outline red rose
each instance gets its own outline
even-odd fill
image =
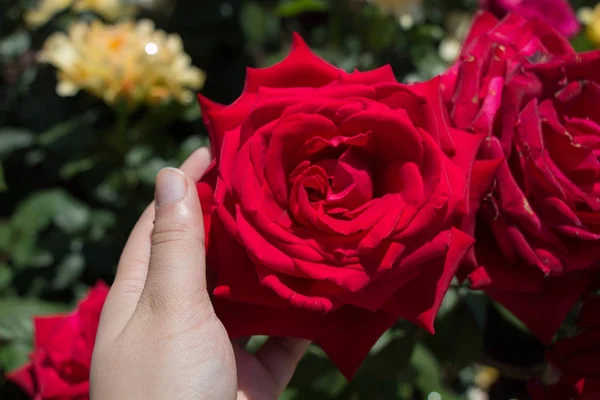
[[[214,278],[214,308],[232,338],[257,334],[308,338],[321,346],[347,377],[352,375],[377,338],[399,318],[410,320],[433,332],[433,320],[461,259],[472,243],[472,238],[451,225],[454,217],[466,211],[466,183],[481,137],[450,130],[446,124],[437,80],[414,86],[398,85],[389,66],[368,72],[345,73],[315,56],[297,35],[290,54],[282,63],[266,69],[249,69],[243,95],[230,106],[221,106],[200,97],[205,123],[210,132],[215,161],[212,171],[197,185],[205,215],[211,227],[208,250],[209,262]]]
[[[544,21],[553,27],[564,36],[571,37],[577,34],[580,29],[580,25],[573,9],[568,0],[480,0],[479,2],[481,7],[490,11],[500,17],[504,16],[507,12],[513,12],[529,18],[538,18]]]
[[[76,311],[68,315],[54,315],[34,318],[35,335],[34,350],[30,357],[31,362],[23,367],[9,374],[8,378],[20,386],[35,400],[83,400],[89,398],[89,376],[92,354],[101,311],[108,292],[108,287],[102,283],[98,283],[79,304]]]
[[[490,13],[479,12],[474,19],[471,29],[463,45],[459,59],[441,78],[444,98],[454,125],[459,128],[492,134],[496,123],[496,115],[500,114],[502,118],[513,119],[516,111],[507,106],[500,111],[501,99],[509,96],[517,100],[519,93],[508,92],[504,87],[507,81],[526,64],[548,60],[556,56],[574,54],[572,47],[563,37],[546,24],[538,20],[529,21],[515,14],[510,14],[500,21]],[[498,135],[505,150],[510,149],[510,139],[502,135]]]
[[[544,382],[534,382],[529,385],[529,390],[532,400],[562,400],[566,399],[579,400],[596,400],[600,398],[600,354],[600,297],[596,297],[583,306],[578,323],[581,332],[575,336],[558,342],[548,352],[546,357],[548,361],[548,368],[544,377]]]
[[[600,260],[600,127],[596,109],[600,91],[593,73],[600,65],[589,60],[580,64],[581,56],[575,54],[559,35],[540,22],[529,22],[512,15],[500,22],[488,34],[487,30],[496,20],[488,14],[483,14],[475,22],[459,63],[443,79],[446,83],[445,98],[455,126],[476,133],[488,134],[487,143],[479,154],[482,159],[504,156],[507,161],[500,167],[493,188],[481,193],[484,199],[479,211],[468,232],[475,235],[477,242],[468,262],[472,269],[469,275],[473,287],[482,289],[513,312],[544,342],[549,342],[569,311],[584,291],[588,277],[579,272],[597,267]]]

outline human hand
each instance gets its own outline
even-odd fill
[[[201,208],[194,182],[200,178],[210,163],[210,153],[205,149],[200,149],[181,166],[181,170],[163,169],[157,176],[155,202],[146,209],[135,226],[122,253],[115,280],[107,299],[100,320],[92,362],[90,381],[90,399],[95,400],[143,399],[147,400],[226,399],[275,400],[289,382],[299,360],[309,345],[307,340],[284,338],[271,338],[254,354],[248,353],[239,345],[230,341],[226,331],[214,312],[207,292],[204,231]]]

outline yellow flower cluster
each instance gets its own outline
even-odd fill
[[[96,20],[90,23],[78,22],[71,25],[67,34],[60,32],[52,34],[45,43],[40,56],[41,61],[51,64],[58,69],[57,93],[62,96],[72,96],[82,89],[87,91],[111,104],[122,100],[131,107],[141,104],[156,104],[173,100],[182,103],[188,103],[194,100],[194,90],[200,89],[204,85],[205,75],[202,70],[192,66],[191,59],[183,50],[182,42],[179,36],[155,29],[153,22],[149,20],[141,20],[137,22],[128,21],[108,26]]]
[[[594,9],[586,8],[578,11],[579,17],[582,22],[587,25],[586,30],[586,34],[591,43],[600,48],[600,2]]]
[[[56,14],[70,7],[75,11],[80,12],[86,11],[95,13],[108,20],[113,21],[123,17],[133,15],[135,8],[131,6],[125,6],[122,0],[39,0],[37,6],[27,11],[24,16],[26,24],[31,28],[35,28],[44,24],[52,18]]]

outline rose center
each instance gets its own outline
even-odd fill
[[[350,147],[340,150],[340,155],[336,158],[314,159],[311,169],[315,172],[319,171],[318,176],[307,176],[303,183],[308,199],[312,203],[320,203],[326,213],[340,216],[361,206],[373,198],[373,186],[369,160],[357,149]]]

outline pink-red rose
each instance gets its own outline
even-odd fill
[[[480,159],[505,157],[506,161],[499,169],[495,182],[489,191],[482,191],[483,201],[479,210],[472,226],[466,230],[478,239],[468,263],[472,269],[468,275],[474,288],[481,288],[513,312],[545,343],[550,341],[569,311],[585,290],[589,271],[597,268],[600,261],[600,121],[596,110],[600,94],[596,71],[600,66],[593,56],[576,55],[562,38],[541,22],[529,22],[511,14],[498,23],[490,14],[483,14],[476,21],[463,50],[461,59],[443,79],[445,98],[454,125],[477,134],[487,134],[487,145],[481,148]]]
[[[346,73],[317,58],[297,35],[290,54],[282,63],[266,69],[249,69],[243,95],[230,106],[222,106],[200,97],[204,118],[210,134],[215,161],[209,174],[197,185],[209,229],[208,252],[216,312],[232,338],[257,334],[300,337],[313,340],[325,350],[345,375],[351,376],[378,337],[399,318],[410,320],[431,331],[437,310],[464,254],[472,244],[472,238],[453,226],[453,221],[468,211],[466,188],[474,158],[483,137],[448,129],[437,80],[412,86],[398,85],[389,66],[367,72]],[[488,165],[476,179],[482,182],[494,167]]]
[[[563,35],[567,37],[571,37],[577,34],[580,29],[580,25],[573,9],[568,0],[480,0],[481,7],[493,13],[498,17],[502,17],[507,13],[515,13],[531,19],[539,19],[547,23]]]
[[[544,382],[532,382],[529,386],[529,390],[532,400],[596,400],[600,398],[600,353],[600,296],[590,300],[583,306],[578,323],[580,331],[577,335],[557,342],[547,353],[548,368],[543,378]]]
[[[514,111],[510,106],[500,109],[503,100],[508,96],[517,101],[520,94],[505,91],[505,84],[525,65],[549,60],[557,56],[576,54],[569,43],[549,26],[539,20],[529,21],[515,14],[510,14],[501,20],[486,12],[479,12],[474,19],[469,33],[463,45],[459,59],[441,78],[444,98],[454,126],[462,129],[492,134],[500,118],[514,119]],[[505,150],[510,148],[510,137],[505,134],[498,135]],[[511,130],[511,126],[502,126],[506,131]]]
[[[89,376],[92,354],[101,311],[108,292],[108,287],[102,283],[98,283],[79,304],[76,311],[67,315],[54,315],[34,318],[34,326],[35,332],[34,349],[30,357],[30,363],[9,374],[7,378],[20,386],[35,400],[84,400],[89,399]]]

